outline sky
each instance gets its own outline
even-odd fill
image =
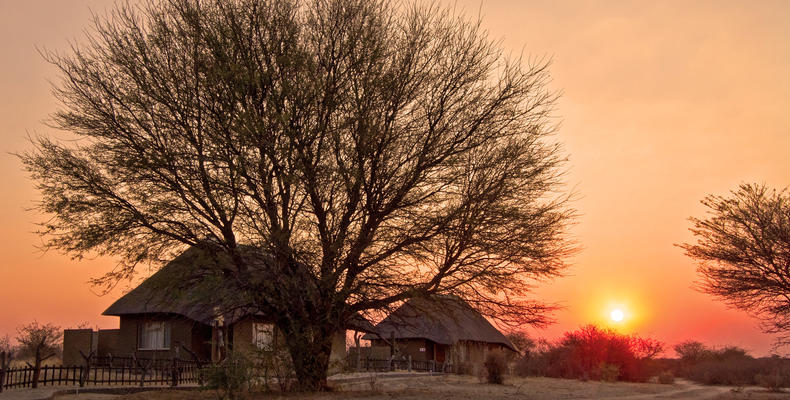
[[[541,284],[534,295],[565,307],[554,315],[558,322],[545,330],[530,329],[530,335],[551,339],[587,323],[606,324],[624,332],[653,337],[672,345],[690,338],[713,346],[738,345],[757,355],[769,354],[773,338],[760,332],[757,320],[692,289],[697,267],[675,244],[691,240],[688,217],[705,215],[699,202],[706,194],[725,194],[742,182],[759,182],[781,189],[790,184],[790,28],[790,1],[501,1],[459,0],[446,3],[474,18],[480,16],[491,37],[500,40],[506,53],[552,58],[550,89],[563,92],[555,111],[561,126],[556,136],[569,156],[566,184],[579,195],[573,206],[581,213],[571,233],[581,247],[565,277]],[[36,48],[69,52],[69,40],[79,40],[91,20],[91,10],[101,13],[114,3],[110,0],[1,0],[0,9],[0,227],[0,336],[15,334],[16,328],[35,319],[68,328],[83,323],[102,328],[117,328],[117,317],[101,317],[101,312],[130,287],[126,282],[106,296],[96,295],[86,281],[110,270],[115,262],[107,258],[75,260],[54,251],[42,252],[34,223],[46,217],[29,210],[40,197],[14,154],[31,148],[28,135],[66,136],[45,126],[44,121],[58,106],[50,92],[50,82],[59,78],[54,69],[43,60]],[[624,310],[625,321],[615,325],[606,318],[615,307]]]

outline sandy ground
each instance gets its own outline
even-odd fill
[[[728,387],[703,386],[683,381],[670,385],[626,383],[587,382],[546,378],[516,378],[508,380],[505,385],[492,385],[481,383],[477,378],[458,376],[441,376],[435,377],[382,379],[378,376],[359,383],[341,385],[335,392],[311,394],[289,394],[280,396],[269,394],[252,394],[251,399],[314,400],[356,399],[363,400],[388,400],[392,399],[421,400],[523,399],[533,400],[576,399],[607,399],[630,400],[664,399],[715,400],[739,400],[743,399],[758,400],[790,399],[790,393],[772,394],[758,388],[744,388],[734,392]],[[179,400],[196,399],[216,399],[216,393],[209,391],[197,392],[157,391],[127,395],[87,394],[56,397],[61,400],[124,400],[165,399]]]

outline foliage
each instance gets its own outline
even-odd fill
[[[537,345],[534,339],[530,338],[526,332],[520,331],[514,331],[507,334],[506,336],[511,343],[515,346],[521,356],[525,356],[533,352]]]
[[[7,335],[3,337],[0,337],[0,352],[7,353],[5,354],[10,354],[14,352],[14,346],[12,345],[10,337]]]
[[[620,375],[620,366],[603,362],[598,365],[594,375],[598,380],[609,382],[613,382],[617,380]]]
[[[734,346],[730,346],[719,349],[711,349],[699,342],[687,341],[675,346],[676,350],[681,357],[674,368],[675,374],[694,381],[706,384],[735,385],[762,385],[768,387],[782,384],[787,385],[785,378],[787,373],[790,369],[790,360],[776,356],[756,359],[751,356],[743,349]]]
[[[241,352],[235,352],[231,351],[224,360],[219,363],[209,365],[201,369],[202,379],[202,385],[207,388],[215,390],[219,399],[229,399],[234,400],[246,398],[252,387],[254,375],[254,364]]]
[[[491,384],[504,384],[504,377],[507,372],[507,360],[502,351],[492,351],[487,354],[484,362],[484,366],[486,371],[486,381]]]
[[[708,351],[703,343],[696,341],[692,341],[690,340],[679,343],[674,346],[674,349],[677,355],[684,361],[688,362],[700,360],[705,357]]]
[[[559,275],[571,250],[565,230],[573,215],[559,186],[565,158],[548,137],[554,130],[551,114],[556,96],[547,90],[548,64],[541,61],[528,65],[504,57],[498,43],[489,39],[480,25],[435,6],[402,6],[387,0],[171,0],[135,6],[120,4],[109,16],[97,17],[88,39],[67,54],[45,54],[63,76],[53,90],[62,107],[51,117],[53,127],[73,133],[79,140],[57,142],[44,137],[34,140],[35,150],[19,156],[43,195],[38,210],[50,216],[40,229],[49,246],[80,257],[90,253],[117,256],[122,264],[97,283],[110,284],[133,273],[139,262],[163,262],[191,246],[231,261],[217,274],[238,286],[236,304],[274,317],[283,331],[300,385],[314,389],[324,386],[332,338],[355,313],[386,308],[415,296],[456,293],[488,315],[514,323],[546,323],[551,307],[528,298],[534,280]],[[185,286],[204,281],[205,271],[195,271],[196,277],[182,280]]]
[[[522,357],[516,361],[515,372],[523,377],[531,375],[580,379],[642,381],[646,380],[652,369],[652,358],[659,353],[663,346],[660,342],[650,339],[620,334],[614,331],[589,324],[576,331],[565,333],[563,338],[556,343],[537,346],[540,350]]]
[[[790,369],[778,369],[778,368],[772,371],[755,375],[755,382],[759,385],[764,387],[770,391],[775,392],[781,392],[785,388],[790,387]]]
[[[19,328],[17,337],[19,357],[34,358],[37,365],[44,361],[61,353],[61,349],[63,333],[60,327],[50,324],[42,324],[34,321]]]
[[[0,369],[4,370],[10,366],[15,356],[15,350],[11,343],[10,339],[8,335],[0,338]]]
[[[787,267],[790,263],[790,194],[785,190],[778,191],[770,189],[764,185],[742,184],[728,196],[708,195],[701,202],[709,210],[706,218],[690,218],[693,225],[690,229],[696,238],[696,242],[681,244],[687,255],[699,262],[698,272],[702,278],[697,288],[722,300],[732,307],[747,311],[762,320],[764,330],[770,333],[787,333],[790,327],[790,271]]]
[[[258,374],[262,376],[264,388],[270,389],[272,382],[276,383],[280,391],[285,392],[289,391],[294,387],[293,364],[288,353],[279,349],[274,350],[257,350],[255,358],[255,367]]]

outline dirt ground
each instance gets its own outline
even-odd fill
[[[316,400],[356,399],[361,400],[389,400],[394,399],[421,400],[524,399],[530,400],[577,399],[607,399],[630,400],[663,399],[758,400],[790,399],[790,393],[769,393],[758,388],[735,389],[725,387],[703,386],[683,381],[670,385],[629,383],[619,382],[612,383],[544,378],[516,378],[508,380],[505,385],[491,385],[480,382],[477,378],[460,376],[443,376],[438,377],[391,379],[372,378],[368,381],[342,385],[333,392],[327,393],[274,395],[270,393],[251,394],[250,399]],[[166,391],[143,392],[127,395],[89,394],[58,396],[59,400],[129,400],[162,399],[182,400],[199,399],[212,400],[217,398],[213,391]]]

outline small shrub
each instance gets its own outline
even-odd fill
[[[293,390],[296,382],[295,380],[293,367],[290,355],[285,351],[258,350],[255,359],[255,367],[259,376],[262,380],[262,385],[266,390],[270,390],[275,383],[281,392],[287,392]]]
[[[471,363],[467,362],[459,362],[456,366],[455,370],[456,374],[461,375],[473,375],[473,368]]]
[[[218,399],[228,399],[233,400],[244,399],[250,391],[254,370],[253,363],[241,353],[230,352],[226,359],[217,364],[206,367],[202,371],[202,379],[204,387],[216,390]]]
[[[601,363],[598,367],[597,374],[600,380],[608,382],[613,382],[617,380],[620,374],[620,367],[616,365],[612,364],[605,363]]]
[[[504,384],[504,376],[507,371],[507,361],[505,356],[499,351],[493,351],[488,353],[484,364],[486,371],[486,381],[491,384]]]
[[[665,371],[661,373],[660,373],[657,378],[658,383],[663,384],[673,384],[675,380],[675,378],[671,371]]]

